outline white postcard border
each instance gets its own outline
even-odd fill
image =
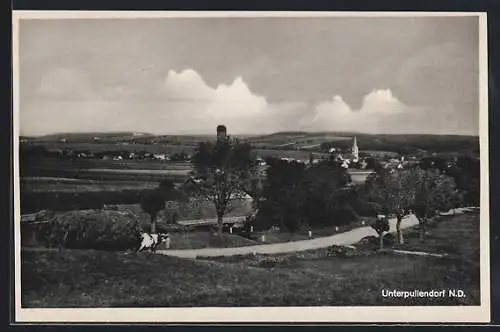
[[[248,17],[413,17],[477,16],[479,20],[479,71],[480,105],[479,126],[481,169],[480,251],[481,299],[481,306],[437,306],[343,307],[256,307],[242,308],[238,307],[216,308],[94,308],[34,309],[21,308],[20,233],[20,209],[19,168],[14,167],[14,209],[15,281],[15,323],[160,323],[267,322],[299,323],[310,322],[338,322],[371,323],[376,322],[477,323],[490,321],[490,282],[489,201],[488,84],[487,17],[486,13],[470,12],[233,12],[183,11],[175,12],[153,11],[13,11],[13,142],[14,166],[19,164],[19,75],[18,48],[19,19],[89,19],[118,18],[122,19],[155,18]]]

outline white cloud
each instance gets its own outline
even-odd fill
[[[336,95],[331,101],[321,102],[316,105],[314,111],[314,116],[309,126],[318,130],[325,131],[330,131],[337,127],[339,122],[345,122],[346,119],[353,116],[353,113],[349,105],[345,103],[341,96]]]
[[[168,104],[173,112],[183,114],[179,118],[185,126],[189,125],[196,131],[210,132],[219,124],[225,124],[230,131],[239,133],[255,131],[256,127],[252,127],[256,119],[267,119],[271,114],[268,103],[264,97],[253,94],[243,79],[239,76],[229,85],[220,84],[216,88],[212,88],[206,84],[198,73],[193,70],[189,69],[181,72],[170,71],[166,79],[165,92]]]
[[[195,70],[188,69],[178,73],[172,70],[169,71],[165,82],[165,89],[167,94],[173,98],[185,99],[193,101],[213,100],[214,91],[209,87],[206,84],[201,77]]]
[[[264,133],[288,129],[290,125],[290,113],[302,105],[294,103],[269,104],[265,98],[252,93],[242,77],[238,77],[230,84],[221,84],[214,88],[208,86],[196,71],[189,69],[179,72],[170,70],[159,89],[153,89],[148,95],[146,87],[139,90],[121,86],[110,86],[98,91],[92,91],[89,79],[79,71],[68,68],[54,70],[46,75],[39,86],[37,99],[24,103],[21,115],[21,132],[28,134],[39,134],[68,131],[102,131],[110,130],[117,131],[126,130],[159,133],[212,133],[218,124],[225,124],[231,133]]]
[[[352,131],[378,133],[413,132],[427,128],[434,130],[451,126],[448,113],[407,106],[396,97],[390,89],[376,89],[365,95],[360,109],[352,109],[339,94],[328,100],[310,104],[299,102],[270,103],[265,97],[254,94],[242,77],[236,77],[232,83],[210,87],[195,70],[169,71],[161,84],[147,93],[147,87],[135,88],[131,86],[110,86],[104,89],[93,91],[88,77],[82,72],[68,68],[59,68],[46,74],[40,83],[38,91],[39,98],[22,104],[21,121],[21,132],[25,134],[43,134],[53,132],[80,131],[143,131],[168,134],[196,133],[200,134],[213,133],[217,125],[222,124],[227,126],[230,134],[265,133],[288,130],[331,131]],[[457,122],[452,129],[460,129]]]
[[[397,114],[403,112],[406,108],[404,104],[399,101],[392,93],[390,89],[384,90],[374,90],[364,97],[363,104],[360,110],[364,115],[371,114]]]
[[[390,89],[382,90],[375,89],[369,93],[364,97],[362,107],[358,110],[354,110],[338,95],[329,101],[317,103],[314,107],[314,115],[307,126],[308,130],[335,131],[383,132],[392,132],[400,130],[404,130],[400,124],[401,115],[406,116],[410,114],[410,109],[406,106],[393,95]]]

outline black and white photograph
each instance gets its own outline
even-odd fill
[[[13,12],[15,202],[16,316],[17,321],[78,322],[484,322],[490,319],[487,80],[486,13],[198,12]]]

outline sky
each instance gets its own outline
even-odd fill
[[[405,133],[478,135],[479,98],[478,83],[478,17],[362,17],[326,17],[322,18],[172,18],[116,19],[24,19],[20,21],[19,38],[20,135],[41,135],[62,132],[132,131],[159,134],[214,134],[217,124],[226,124],[229,134],[262,134],[283,131],[351,131],[369,133]]]

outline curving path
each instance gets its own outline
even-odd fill
[[[290,242],[249,246],[233,248],[208,248],[198,249],[176,250],[159,250],[155,253],[160,254],[185,258],[209,257],[243,255],[255,253],[258,254],[276,254],[324,248],[334,245],[350,245],[358,242],[364,237],[372,235],[377,235],[375,231],[369,226],[365,226],[341,233],[334,234],[334,235],[307,240],[296,241]],[[401,225],[401,229],[403,229],[418,225],[418,220],[413,214],[403,219]],[[390,226],[390,232],[396,232],[396,219],[394,218],[389,220]]]

